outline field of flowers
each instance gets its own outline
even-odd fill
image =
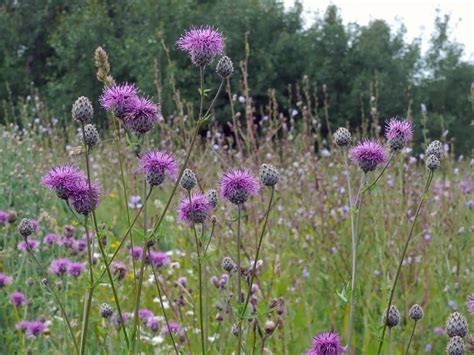
[[[323,138],[319,116],[315,116],[308,98],[299,103],[303,118],[296,122],[270,102],[265,120],[254,121],[250,92],[235,100],[228,84],[234,69],[231,59],[223,55],[223,35],[208,26],[188,31],[176,43],[201,74],[196,92],[197,112],[180,101],[179,93],[175,94],[179,115],[163,118],[159,107],[132,83],[116,83],[104,49],[96,49],[97,78],[105,85],[102,97],[80,97],[70,104],[75,126],[63,127],[54,120],[39,120],[40,103],[33,104],[33,115],[25,114],[22,128],[14,124],[0,128],[0,308],[0,352],[42,354],[202,353],[211,354],[421,354],[464,354],[474,350],[474,339],[468,334],[474,318],[473,158],[453,155],[453,146],[427,132],[423,148],[412,144],[414,128],[410,120],[381,118],[379,126],[335,130]],[[233,118],[228,131],[213,121],[213,106],[218,96],[228,97]],[[90,102],[108,112],[109,131],[101,132],[93,125],[94,111]]]

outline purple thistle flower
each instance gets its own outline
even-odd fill
[[[142,309],[140,309],[138,313],[139,314],[139,318],[143,321],[146,322],[146,320],[150,317],[154,316],[153,312],[151,310],[144,308]]]
[[[13,306],[17,308],[23,306],[26,302],[26,296],[22,293],[18,291],[14,291],[16,292],[11,293],[9,299],[10,297],[10,302]]]
[[[176,44],[178,49],[188,54],[195,65],[203,67],[209,64],[218,56],[222,55],[224,51],[224,39],[223,35],[211,26],[201,26],[199,27],[192,27],[179,38]]]
[[[232,203],[237,205],[242,204],[247,201],[248,198],[257,194],[260,188],[258,181],[248,170],[244,169],[245,170],[232,170],[225,173],[220,180],[220,191],[221,197],[228,200]]]
[[[155,267],[161,267],[166,265],[170,262],[169,258],[167,254],[161,251],[149,251],[149,262]]]
[[[103,92],[99,100],[102,107],[108,111],[112,111],[119,119],[123,119],[126,112],[128,111],[130,103],[133,99],[137,98],[138,91],[135,85],[126,83],[125,84],[115,85],[111,87],[106,87]]]
[[[172,155],[168,153],[155,150],[151,150],[144,153],[140,160],[140,166],[141,170],[145,173],[145,177],[148,183],[153,186],[157,186],[161,184],[164,180],[166,174],[172,178],[172,179],[176,179],[177,169],[177,164],[175,159]]]
[[[118,280],[122,280],[126,275],[127,273],[127,269],[126,265],[122,262],[118,261],[114,261],[113,263],[112,261],[111,268],[112,274],[115,276],[117,276]]]
[[[24,333],[28,327],[28,326],[30,322],[26,320],[22,320],[17,323],[16,322],[15,328],[20,331]]]
[[[169,322],[169,327],[167,327],[165,323],[165,325],[163,325],[161,332],[163,334],[168,334],[169,332],[178,333],[180,329],[180,325],[178,323],[174,322]]]
[[[10,276],[3,273],[0,273],[0,288],[2,288],[6,286],[11,284],[13,280],[14,279]]]
[[[142,207],[141,200],[141,196],[137,195],[134,195],[130,196],[128,204],[129,208],[136,209],[138,209]]]
[[[65,274],[68,270],[69,266],[71,262],[69,259],[65,258],[60,258],[52,261],[48,270],[51,273],[57,276],[60,276]]]
[[[84,239],[81,239],[77,240],[73,240],[72,245],[71,247],[75,254],[81,254],[85,252],[87,248],[87,241]]]
[[[8,222],[9,217],[9,213],[5,211],[1,210],[0,211],[0,225],[6,225]]]
[[[83,263],[79,262],[70,262],[67,270],[69,275],[76,278],[80,276],[85,269],[85,265]]]
[[[76,182],[71,190],[71,194],[69,200],[71,205],[76,212],[80,214],[86,215],[95,210],[99,203],[100,190],[98,185],[92,181],[89,189],[89,183],[86,179]]]
[[[395,118],[391,118],[386,125],[386,129],[385,136],[388,140],[392,140],[401,137],[405,143],[411,140],[413,136],[413,125],[411,121],[406,120],[402,120]]]
[[[467,299],[467,305],[468,311],[472,314],[474,314],[474,293],[470,295],[469,295]]]
[[[62,199],[67,200],[71,195],[74,190],[76,183],[86,179],[85,175],[82,171],[71,165],[66,164],[55,167],[49,170],[47,174],[41,179],[41,184],[51,190],[56,192],[57,196]]]
[[[124,115],[124,122],[127,128],[139,134],[144,134],[151,130],[156,123],[160,120],[161,114],[160,110],[160,106],[154,103],[150,100],[146,98],[141,97],[137,97],[132,99],[128,105],[128,107]]]
[[[337,333],[331,332],[323,332],[314,337],[312,347],[306,353],[306,355],[336,355],[343,354],[345,350],[344,349],[341,344],[340,339]]]
[[[209,212],[213,209],[206,195],[196,193],[191,196],[191,198],[185,196],[181,201],[178,208],[178,220],[183,223],[190,225],[195,224],[202,224],[208,218]]]
[[[20,252],[25,252],[28,250],[33,251],[37,250],[40,244],[40,243],[38,240],[34,239],[26,239],[28,240],[23,240],[18,243],[17,247]]]
[[[43,334],[46,329],[47,329],[47,325],[44,322],[40,321],[31,321],[27,323],[26,328],[25,334],[28,336],[36,338],[37,337]]]
[[[353,147],[350,151],[350,156],[351,160],[357,163],[362,170],[366,173],[375,170],[378,165],[384,163],[387,159],[387,153],[384,147],[379,143],[375,141],[371,140],[366,140]]]
[[[134,246],[134,247],[130,249],[129,253],[133,260],[140,260],[143,254],[143,248],[138,246]]]
[[[58,235],[53,233],[48,233],[50,234],[45,235],[43,239],[43,243],[49,246],[51,246],[56,243],[59,239]]]
[[[155,316],[151,316],[146,319],[146,326],[153,332],[157,332],[159,329],[159,318]]]

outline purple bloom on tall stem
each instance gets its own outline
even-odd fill
[[[353,147],[350,151],[350,156],[351,160],[358,164],[361,169],[366,173],[375,170],[377,166],[387,161],[387,153],[385,148],[379,143],[375,141],[371,140],[366,140]]]
[[[306,353],[306,355],[336,355],[343,354],[345,350],[341,344],[340,339],[338,334],[333,332],[323,332],[314,337],[312,346]]]
[[[203,67],[209,64],[218,56],[222,55],[224,51],[224,39],[223,35],[211,26],[201,26],[199,27],[192,27],[179,38],[176,44],[178,48],[188,54],[195,65]]]
[[[81,214],[86,215],[96,209],[99,203],[100,191],[99,187],[95,182],[91,182],[89,189],[89,182],[86,180],[82,180],[77,182],[76,182],[71,190],[71,193],[69,201],[72,207],[77,213]]]
[[[143,254],[143,248],[138,246],[134,246],[134,247],[130,249],[129,253],[131,257],[135,260],[140,260]]]
[[[212,207],[206,195],[198,193],[192,195],[190,199],[189,196],[183,198],[180,203],[178,209],[178,219],[180,222],[188,224],[188,225],[204,223],[208,217]]]
[[[35,251],[39,247],[40,243],[38,240],[28,238],[28,239],[20,241],[17,246],[18,250],[21,252],[25,252],[29,250],[31,251]]]
[[[44,322],[40,321],[31,321],[27,323],[25,334],[28,336],[36,338],[37,337],[43,334],[47,327],[47,326]]]
[[[141,170],[145,173],[145,178],[149,184],[153,186],[157,186],[161,184],[164,180],[166,175],[167,175],[174,179],[176,178],[177,170],[178,170],[176,160],[172,155],[168,153],[155,150],[151,150],[144,153],[140,160],[140,166]]]
[[[151,310],[144,308],[139,310],[139,317],[142,321],[146,322],[146,320],[150,317],[154,316],[153,312]]]
[[[66,164],[55,167],[49,170],[47,174],[43,177],[41,181],[42,185],[53,191],[55,191],[58,197],[62,199],[67,200],[71,195],[74,190],[76,183],[85,180],[86,178],[83,172],[75,167],[71,165]]]
[[[159,318],[155,316],[152,316],[146,319],[146,326],[153,332],[157,332],[159,329]]]
[[[12,283],[13,279],[12,277],[3,273],[0,273],[0,288],[2,288]]]
[[[0,225],[6,225],[8,221],[9,217],[9,216],[8,212],[6,212],[2,210],[0,210]]]
[[[65,274],[68,270],[69,266],[71,262],[69,259],[65,258],[60,258],[52,261],[49,268],[49,272],[57,276],[60,276]]]
[[[469,295],[467,299],[467,307],[469,312],[474,315],[474,293],[470,295]]]
[[[137,98],[138,91],[135,85],[126,83],[125,84],[115,85],[110,87],[106,87],[103,92],[99,100],[102,107],[108,111],[112,111],[119,119],[124,119],[124,114],[128,111],[130,103],[133,99]]]
[[[392,150],[398,150],[402,149],[404,145],[412,139],[413,135],[413,125],[411,121],[406,120],[402,120],[395,118],[389,120],[386,126],[385,136],[387,139]]]
[[[167,334],[170,332],[176,333],[179,332],[180,328],[180,326],[178,323],[174,322],[169,322],[169,327],[165,325],[163,325],[161,332],[163,334]]]
[[[122,262],[118,261],[114,261],[111,265],[111,270],[112,274],[118,278],[118,280],[122,280],[126,275],[127,273],[127,269],[126,265]]]
[[[48,233],[50,234],[45,235],[43,239],[43,243],[49,246],[51,246],[56,243],[59,239],[58,235],[57,235],[53,233]]]
[[[126,127],[131,130],[139,134],[144,134],[151,130],[161,117],[160,106],[154,103],[150,100],[146,98],[141,97],[137,97],[130,100],[126,111],[124,114],[124,122]]]
[[[26,320],[22,320],[17,323],[16,322],[15,328],[20,331],[24,333],[27,329],[30,322]]]
[[[228,200],[232,203],[237,205],[242,204],[247,201],[249,197],[257,194],[260,190],[260,186],[258,181],[248,170],[244,169],[244,170],[239,169],[237,170],[232,170],[225,173],[220,180],[220,191],[221,197]]]
[[[80,276],[85,269],[85,265],[83,263],[79,262],[70,262],[67,270],[69,275],[76,278]]]
[[[167,254],[161,251],[149,251],[149,259],[148,261],[155,267],[161,267],[166,265],[170,262],[169,258]]]
[[[19,307],[23,306],[26,302],[26,296],[22,293],[18,291],[14,291],[16,292],[11,293],[9,299],[10,297],[10,302],[13,306],[18,308]]]

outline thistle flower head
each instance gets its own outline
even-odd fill
[[[97,128],[92,124],[88,124],[84,126],[84,138],[83,136],[84,141],[88,147],[92,147],[98,144],[100,140],[100,137]]]
[[[446,331],[449,337],[459,336],[460,337],[464,337],[467,335],[468,331],[468,325],[465,316],[458,312],[453,312],[449,317],[446,324]]]
[[[153,315],[145,319],[146,325],[151,331],[157,333],[160,327],[159,321],[159,317],[153,316]]]
[[[440,166],[441,163],[439,159],[436,155],[432,154],[427,156],[425,161],[425,165],[427,169],[432,171],[437,170]]]
[[[409,313],[409,317],[414,320],[417,321],[422,319],[424,315],[423,309],[417,304],[415,304],[410,308]]]
[[[2,288],[12,283],[13,279],[11,276],[5,274],[0,272],[0,288]]]
[[[163,327],[161,331],[162,334],[169,334],[170,332],[174,333],[178,333],[180,329],[180,325],[177,323],[172,321],[170,322],[169,323],[169,327],[166,326],[166,323]]]
[[[393,150],[397,150],[401,149],[404,145],[412,139],[413,135],[413,124],[409,121],[395,118],[391,118],[386,125],[386,129],[385,136],[389,142],[394,142],[390,144]]]
[[[17,249],[21,252],[31,251],[35,251],[39,247],[40,243],[38,240],[29,238],[28,239],[20,241],[17,246]]]
[[[94,111],[93,108],[91,101],[86,97],[82,96],[81,95],[74,103],[72,107],[72,113],[73,119],[83,124],[88,122],[92,119]]]
[[[101,105],[105,110],[113,112],[119,119],[123,119],[125,113],[128,109],[131,101],[138,97],[138,91],[135,85],[126,83],[109,87],[105,87],[103,92],[99,100]]]
[[[53,233],[48,233],[50,234],[45,235],[43,239],[43,243],[46,245],[51,246],[55,244],[59,239],[58,235],[57,235]]]
[[[218,194],[216,190],[212,189],[208,191],[206,195],[209,203],[212,209],[214,209],[217,207],[218,199]]]
[[[166,174],[172,178],[176,178],[177,170],[177,164],[175,158],[170,154],[166,152],[156,151],[158,150],[153,150],[144,153],[140,160],[140,166],[141,170],[145,173],[145,178],[149,184],[153,186],[157,186],[161,184],[164,180]]]
[[[85,269],[85,265],[83,263],[79,262],[70,262],[68,266],[68,270],[67,270],[69,275],[76,278],[80,276]]]
[[[258,194],[260,187],[258,181],[248,170],[230,170],[223,175],[220,180],[220,193],[223,198],[230,201],[232,203],[237,205],[245,203],[249,197]]]
[[[203,67],[209,64],[218,56],[223,54],[224,44],[224,40],[223,35],[211,26],[202,26],[198,27],[193,27],[183,34],[178,40],[176,44],[178,49],[188,54],[195,65]]]
[[[142,97],[136,97],[131,99],[124,114],[124,122],[126,127],[131,130],[138,134],[144,134],[151,130],[156,123],[160,120],[161,115],[160,106],[154,103],[150,100],[146,98]]]
[[[468,311],[472,314],[474,314],[474,294],[472,294],[468,296],[467,301],[467,307]]]
[[[351,143],[352,139],[351,134],[349,130],[343,127],[339,127],[334,134],[334,140],[336,144],[340,147],[344,147],[349,145]]]
[[[342,345],[338,334],[333,332],[322,332],[313,338],[313,342],[312,346],[306,353],[306,355],[338,355],[344,353],[344,349]]]
[[[429,156],[432,155],[436,156],[439,160],[441,160],[443,151],[443,147],[441,142],[437,140],[435,140],[429,144],[425,152],[425,155]]]
[[[455,337],[451,337],[446,348],[446,353],[449,355],[463,355],[465,354],[465,350],[464,341],[462,337],[458,336],[453,336]]]
[[[272,187],[278,183],[280,176],[278,171],[273,165],[267,164],[262,164],[259,171],[260,175],[260,180],[263,185]]]
[[[389,309],[388,315],[385,321],[388,327],[391,328],[398,325],[400,321],[400,315],[399,311],[397,307],[393,305],[391,305]]]
[[[68,271],[69,265],[71,262],[69,259],[65,258],[60,258],[52,261],[48,270],[51,273],[57,276],[59,276],[63,275]]]
[[[225,79],[229,78],[232,74],[234,70],[232,60],[227,56],[222,56],[219,60],[216,67],[216,71],[217,75],[223,79]]]
[[[27,237],[31,235],[34,231],[35,229],[32,220],[27,218],[23,218],[17,228],[20,235],[26,238]]]
[[[100,190],[99,186],[95,182],[91,182],[89,188],[89,182],[83,179],[75,183],[71,189],[71,193],[69,198],[69,202],[75,211],[80,214],[86,215],[96,209],[99,203],[100,194]]]
[[[144,321],[150,317],[154,316],[153,312],[151,310],[144,308],[143,308],[139,310],[138,315],[139,313],[139,318]]]
[[[166,265],[169,264],[170,260],[168,256],[165,252],[159,251],[149,251],[149,261],[153,266],[158,268]]]
[[[134,246],[134,247],[130,249],[129,253],[132,258],[132,259],[137,260],[141,259],[141,258],[143,254],[143,248],[138,246]]]
[[[201,224],[207,219],[212,208],[207,197],[208,196],[198,193],[193,195],[189,198],[188,196],[183,198],[180,203],[178,209],[178,218],[180,222],[185,223],[190,225],[195,224]]]
[[[67,164],[54,167],[48,171],[46,175],[45,174],[41,180],[41,184],[56,193],[58,197],[65,200],[69,199],[69,198],[74,190],[75,184],[86,179],[85,175],[83,172],[72,165]]]
[[[113,263],[112,261],[110,268],[113,275],[117,277],[118,280],[120,280],[124,279],[127,274],[127,269],[126,264],[120,261],[114,261]]]
[[[43,334],[46,329],[47,329],[47,325],[42,321],[37,320],[37,321],[29,321],[26,327],[25,333],[27,336],[35,338]]]
[[[375,170],[377,166],[383,163],[387,160],[387,153],[384,147],[379,143],[375,141],[371,140],[366,140],[353,147],[350,151],[350,157],[354,162],[358,164],[361,169],[366,173]]]
[[[100,313],[101,317],[105,318],[105,319],[109,318],[113,315],[113,311],[112,307],[108,304],[106,303],[102,303],[100,307]]]
[[[9,215],[8,212],[2,211],[4,210],[0,210],[0,225],[5,225],[7,224]]]
[[[189,169],[185,169],[183,172],[180,182],[180,186],[184,189],[189,191],[193,189],[197,184],[197,179],[196,175],[193,171]]]
[[[23,306],[26,302],[26,297],[23,293],[18,291],[15,291],[10,294],[10,303],[15,307],[19,307]]]

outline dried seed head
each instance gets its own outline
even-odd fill
[[[276,328],[276,324],[271,320],[268,320],[265,322],[264,329],[266,335],[271,335],[275,329]]]
[[[84,126],[84,142],[85,142],[87,146],[92,147],[98,144],[100,140],[99,134],[96,128],[93,124],[88,124]]]
[[[260,179],[263,185],[268,186],[273,186],[277,184],[279,180],[279,174],[276,168],[273,166],[269,164],[262,164],[260,168]]]
[[[424,315],[424,313],[422,307],[417,304],[415,304],[410,308],[409,313],[409,317],[414,320],[417,321],[422,319]]]
[[[207,193],[207,198],[209,202],[210,205],[213,209],[217,207],[218,199],[218,194],[216,190],[209,190]]]
[[[106,303],[102,303],[100,307],[100,313],[101,317],[105,318],[106,319],[112,316],[113,315],[113,311],[112,307],[108,304]]]
[[[334,140],[336,144],[340,147],[344,147],[350,144],[352,139],[350,131],[343,127],[339,127],[334,134]]]
[[[386,320],[386,322],[387,326],[391,328],[398,325],[400,320],[400,315],[399,311],[396,306],[392,305],[391,305],[389,309],[388,316]]]
[[[425,153],[427,156],[434,155],[440,160],[442,157],[443,147],[441,142],[437,140],[436,140],[432,142],[428,145],[428,146]]]
[[[449,341],[446,349],[446,353],[449,355],[464,355],[465,353],[464,342],[462,338],[463,337],[456,336],[452,337],[451,337]]]
[[[197,184],[197,180],[196,175],[193,171],[189,169],[185,169],[182,175],[180,182],[180,186],[184,189],[188,191],[192,190]]]
[[[232,61],[231,60],[228,56],[223,56],[218,62],[217,66],[216,67],[216,72],[221,79],[226,79],[231,76],[234,70]]]
[[[236,265],[230,257],[224,257],[223,261],[222,262],[222,266],[225,271],[230,272],[234,270],[236,266]]]
[[[79,122],[84,123],[88,122],[92,119],[93,115],[93,107],[90,100],[87,97],[81,96],[74,103],[72,107],[72,113],[73,119],[74,119]]]
[[[439,158],[435,155],[428,155],[425,161],[425,164],[427,168],[428,169],[432,171],[433,171],[439,168],[440,166],[440,162]]]
[[[23,218],[20,222],[18,226],[18,231],[20,234],[21,235],[26,238],[32,234],[34,230],[34,226],[31,220],[27,218]]]
[[[448,336],[453,337],[455,336],[464,337],[467,335],[468,331],[468,326],[466,318],[462,314],[458,312],[453,312],[450,316],[447,321],[446,325],[446,329]]]

